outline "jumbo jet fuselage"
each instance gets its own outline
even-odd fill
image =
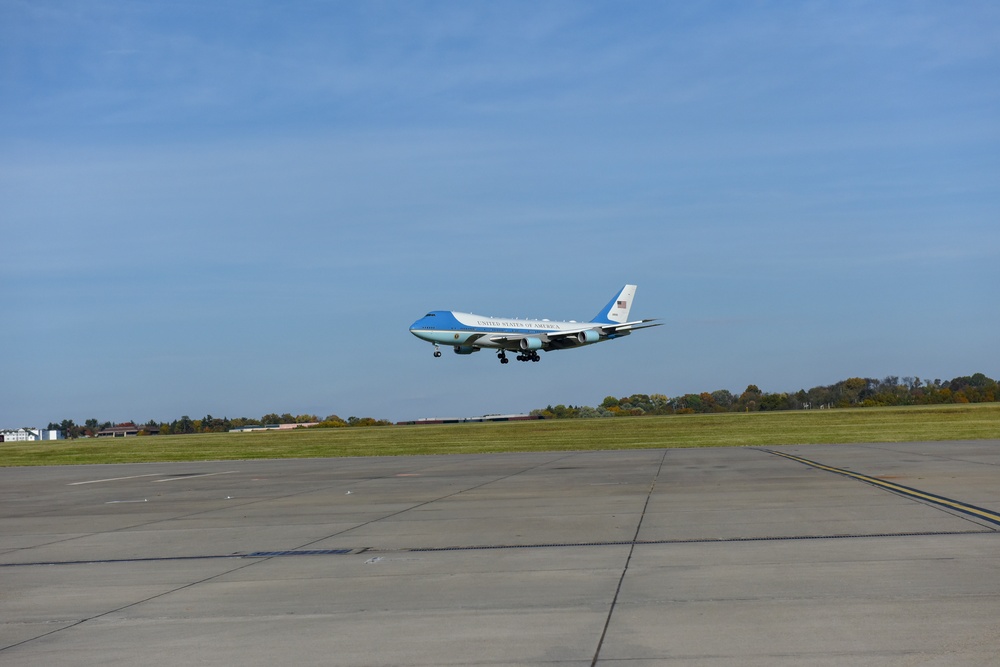
[[[508,363],[506,351],[518,351],[518,361],[540,361],[538,352],[573,348],[610,340],[627,335],[635,330],[659,325],[648,319],[629,322],[628,317],[636,287],[627,284],[595,318],[587,322],[500,318],[453,311],[431,311],[410,326],[410,332],[417,337],[434,344],[436,356],[440,356],[439,345],[450,345],[457,354],[471,354],[485,348],[497,349],[501,363]]]

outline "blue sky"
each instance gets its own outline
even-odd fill
[[[732,390],[797,391],[851,377],[1000,375],[1000,6],[990,2],[92,2],[0,1],[0,289],[0,427],[42,425],[63,419],[138,420],[261,415],[269,411],[400,419],[527,411],[551,404],[598,405],[605,395]],[[544,355],[541,363],[500,365],[491,353],[433,359],[431,346],[409,335],[407,326],[431,308],[513,317],[590,318],[627,281],[640,285],[632,316],[662,318],[666,325],[612,343]]]

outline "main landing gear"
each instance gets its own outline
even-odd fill
[[[519,361],[525,362],[529,361],[536,362],[540,361],[540,357],[537,352],[531,351],[520,353],[515,357]],[[505,350],[500,350],[497,354],[498,359],[500,360],[501,364],[505,364],[509,363],[509,359],[507,358]]]

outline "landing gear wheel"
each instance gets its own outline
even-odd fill
[[[438,347],[438,345],[434,345],[435,350],[433,354],[434,358],[439,358],[443,355]]]
[[[499,359],[501,364],[506,364],[510,362],[507,358],[504,350],[500,350],[497,354],[498,359]]]

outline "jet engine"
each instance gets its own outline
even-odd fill
[[[472,346],[454,346],[454,353],[461,355],[466,355],[478,352],[480,348]]]
[[[542,348],[543,344],[541,339],[534,337],[525,337],[520,340],[520,348],[523,350],[537,350]]]
[[[582,344],[595,343],[600,339],[600,335],[598,331],[591,329],[578,333],[576,337],[579,343]]]

